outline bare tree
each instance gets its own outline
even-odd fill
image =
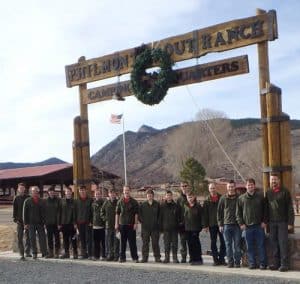
[[[225,113],[207,109],[205,109],[198,112],[196,116],[196,121],[183,124],[181,127],[168,137],[167,146],[165,150],[168,164],[169,163],[170,172],[175,178],[177,176],[183,161],[190,157],[193,157],[206,167],[211,164],[213,160],[215,165],[219,161],[226,159],[220,148],[219,144],[223,144],[227,140],[230,135],[232,130],[230,122]],[[207,170],[208,174],[213,174],[211,171]]]

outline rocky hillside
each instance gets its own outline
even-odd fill
[[[225,177],[239,179],[241,175],[245,177],[255,177],[259,184],[261,180],[261,138],[260,140],[261,127],[259,119],[240,119],[236,120],[220,119],[214,119],[207,122],[199,121],[186,123],[159,130],[144,125],[136,132],[129,131],[125,133],[126,139],[127,167],[127,173],[130,183],[136,186],[177,181],[182,162],[187,158],[192,156],[199,160],[205,168],[209,177]],[[123,147],[122,134],[114,140],[96,153],[92,158],[92,163],[100,168],[114,173],[120,176],[124,176],[123,161]],[[295,170],[295,181],[300,184],[300,120],[294,120],[291,125],[292,129],[293,159]]]

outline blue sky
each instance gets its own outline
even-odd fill
[[[300,41],[299,18],[300,1],[294,0],[281,1],[277,0],[251,1],[228,0],[224,1],[208,0],[171,0],[133,1],[94,0],[80,1],[76,0],[28,1],[14,0],[2,4],[0,14],[1,37],[0,56],[1,111],[0,130],[1,134],[0,161],[27,162],[40,161],[53,156],[72,162],[73,118],[79,114],[78,87],[66,88],[64,66],[77,62],[78,58],[84,55],[87,59],[101,56],[164,38],[177,35],[231,20],[254,16],[257,8],[277,11],[279,38],[269,43],[269,54],[271,82],[282,88],[283,111],[289,114],[292,119],[300,119],[299,108]],[[159,129],[183,122],[193,120],[199,109],[207,108],[225,112],[231,118],[260,117],[258,86],[257,47],[255,45],[216,54],[209,54],[199,59],[198,64],[248,53],[250,70],[248,74],[188,86],[192,97],[185,86],[171,89],[163,102],[156,106],[143,105],[133,97],[126,98],[126,102],[108,101],[89,105],[91,155],[122,133],[122,126],[109,124],[110,113],[124,113],[126,130],[137,131],[141,125],[146,124]],[[175,67],[194,65],[198,62],[193,59]],[[87,85],[88,87],[104,85],[106,80]],[[106,82],[117,82],[115,78]],[[121,80],[129,78],[123,75]]]

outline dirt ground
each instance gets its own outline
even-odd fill
[[[15,225],[11,224],[13,225],[0,225],[0,251],[8,251],[12,250],[13,237],[13,233],[15,229]]]

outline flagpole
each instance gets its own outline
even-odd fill
[[[125,186],[129,185],[127,183],[127,170],[126,155],[126,150],[125,145],[126,147],[125,138],[124,122],[124,114],[123,116],[122,122],[123,126],[123,147],[124,163],[124,170]]]

